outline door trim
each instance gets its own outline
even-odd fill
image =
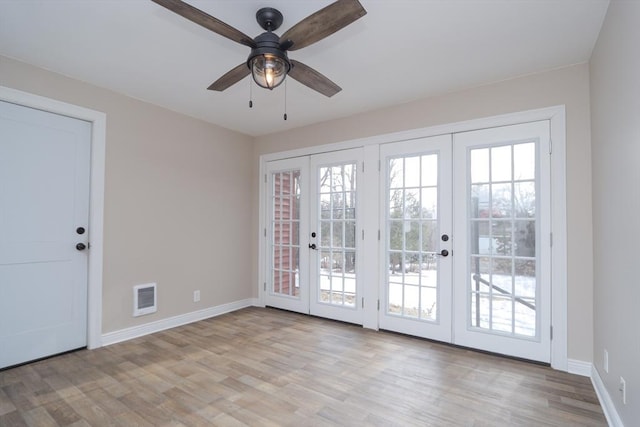
[[[264,166],[268,161],[359,147],[373,147],[366,152],[376,151],[374,147],[380,144],[481,129],[544,120],[550,120],[551,137],[553,154],[551,158],[552,189],[551,200],[551,228],[553,239],[551,267],[552,271],[551,321],[553,328],[553,339],[551,343],[551,366],[556,370],[568,371],[568,322],[567,318],[568,304],[567,273],[566,160],[566,119],[565,104],[550,107],[439,125],[314,146],[274,153],[262,154],[260,158],[259,193],[260,202],[259,209],[259,251],[258,258],[259,266],[264,266],[265,256],[262,249],[264,222]],[[258,280],[260,305],[264,306],[263,291],[264,275],[260,267]],[[371,314],[365,311],[365,327],[376,329]],[[366,220],[365,225],[371,222]]]
[[[0,86],[0,100],[11,103],[90,122],[92,123],[91,140],[89,231],[91,247],[88,253],[88,294],[87,345],[90,350],[102,346],[102,287],[103,263],[104,192],[106,141],[106,114],[101,112],[14,89]]]

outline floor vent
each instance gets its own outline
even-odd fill
[[[150,284],[145,284],[134,286],[133,290],[134,298],[134,305],[133,316],[136,317],[156,312],[157,310],[156,283],[148,283]]]

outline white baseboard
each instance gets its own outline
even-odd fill
[[[574,374],[587,377],[590,377],[592,373],[592,363],[579,360],[572,359],[568,359],[568,373]]]
[[[605,386],[596,368],[592,364],[590,377],[598,398],[603,409],[603,411],[608,423],[612,427],[625,427]]]
[[[611,398],[605,387],[603,382],[598,372],[592,363],[573,359],[568,359],[568,372],[572,374],[583,376],[590,377],[592,383],[609,426],[614,427],[624,427]]]
[[[249,298],[246,299],[204,309],[141,325],[111,332],[102,335],[102,345],[105,346],[128,340],[172,328],[194,322],[206,319],[247,307],[258,305],[258,298]]]

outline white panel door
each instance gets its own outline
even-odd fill
[[[382,167],[380,187],[382,191],[380,200],[384,203],[381,229],[385,244],[381,248],[382,282],[379,321],[380,328],[447,342],[451,341],[452,309],[452,259],[450,255],[452,239],[451,166],[451,134],[382,145],[380,151]]]
[[[308,173],[309,161],[308,156],[268,162],[266,169],[267,192],[266,209],[267,220],[265,234],[267,261],[265,267],[265,305],[303,313],[309,313],[309,267],[308,230],[308,189],[309,184]]]
[[[463,133],[454,134],[454,226],[456,237],[454,241],[455,300],[455,344],[544,362],[550,362],[550,305],[551,301],[550,240],[550,188],[549,121],[541,121]]]
[[[77,244],[89,245],[87,231],[79,235],[79,226],[88,231],[91,123],[4,102],[0,103],[0,368],[83,347],[87,344],[87,252],[76,248]]]
[[[312,173],[309,192],[311,196],[309,248],[310,252],[310,314],[358,324],[363,324],[363,284],[359,277],[358,272],[362,264],[361,252],[362,230],[360,221],[362,188],[366,185],[361,178],[363,159],[363,150],[359,148],[310,156],[310,160]]]

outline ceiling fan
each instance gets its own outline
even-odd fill
[[[208,90],[223,91],[250,74],[258,85],[265,88],[273,89],[283,82],[287,75],[308,87],[328,97],[335,95],[341,88],[316,70],[298,61],[288,58],[287,52],[306,47],[340,30],[366,14],[365,10],[358,0],[338,0],[302,20],[288,30],[281,37],[272,32],[277,30],[283,22],[283,15],[274,8],[262,8],[256,12],[256,20],[265,32],[253,38],[212,16],[180,0],[151,0],[156,3],[189,20],[231,40],[252,48],[247,61],[233,68],[209,86]]]

